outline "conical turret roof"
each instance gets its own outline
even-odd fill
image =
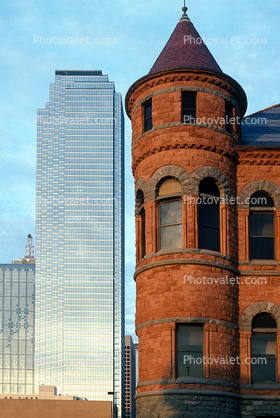
[[[222,73],[221,69],[191,22],[186,14],[187,8],[183,8],[184,13],[168,41],[148,74],[153,74],[164,70],[176,68],[202,68]]]

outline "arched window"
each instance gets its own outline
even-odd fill
[[[144,258],[146,254],[146,237],[145,218],[144,199],[144,195],[142,191],[143,190],[138,190],[136,197],[136,203],[139,209],[139,215],[141,216],[140,235],[139,239],[140,247],[140,259]]]
[[[249,238],[250,260],[258,259],[267,260],[275,260],[275,238],[274,215],[274,203],[271,197],[265,193],[261,192],[254,193],[250,200],[249,229]]]
[[[220,193],[218,188],[213,178],[208,177],[202,180],[199,186],[199,198],[197,206],[198,212],[198,247],[202,249],[207,249],[215,251],[220,251],[220,214],[219,207]]]
[[[161,249],[182,248],[182,200],[176,196],[176,194],[181,193],[181,185],[177,180],[173,179],[168,179],[162,183],[159,189],[158,194],[159,198],[161,198],[159,205],[159,248]],[[172,197],[171,195],[175,195]]]
[[[272,316],[266,313],[262,313],[255,316],[253,320],[252,327],[251,356],[252,383],[263,382],[277,382],[276,363],[277,365],[277,349],[276,338],[277,326],[276,322]]]

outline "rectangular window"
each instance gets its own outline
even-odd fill
[[[145,226],[145,211],[143,208],[140,212],[141,218],[141,260],[146,254],[146,246],[145,233],[146,235]]]
[[[152,100],[148,100],[143,104],[144,110],[144,132],[151,130],[153,126],[152,119]]]
[[[181,199],[175,201],[161,202],[160,205],[160,249],[182,248],[182,203]]]
[[[265,334],[259,333],[252,335],[252,356],[252,383],[265,382],[277,382],[276,363],[277,358],[276,351],[276,338],[275,334]]]
[[[177,364],[177,377],[203,377],[203,326],[182,325],[178,325],[176,331],[176,338],[177,356],[176,360]]]
[[[182,123],[196,123],[196,93],[192,93],[184,92],[182,94]]]
[[[249,216],[249,228],[250,238],[249,242],[250,252],[250,259],[275,260],[274,241],[275,243],[274,234],[274,214],[252,212]]]
[[[225,103],[225,129],[228,133],[233,134],[233,128],[234,124],[233,117],[233,105],[227,101]]]
[[[220,223],[219,204],[209,204],[201,202],[198,206],[198,248],[208,249],[214,251],[220,251]]]

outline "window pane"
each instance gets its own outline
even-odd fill
[[[250,259],[274,260],[275,256],[274,255],[274,238],[260,237],[250,237],[249,246],[250,244]]]
[[[232,123],[233,113],[233,107],[230,103],[226,102],[225,112],[225,116],[226,124],[225,129],[228,131],[226,132],[232,133],[233,129]]]
[[[144,257],[146,253],[145,248],[145,212],[143,209],[141,212],[141,258],[143,258]]]
[[[18,368],[18,356],[16,355],[12,355],[11,358],[11,368],[16,369]]]
[[[145,119],[151,118],[152,116],[152,106],[151,104],[145,107]]]
[[[267,359],[267,364],[258,364],[252,365],[252,381],[253,383],[262,382],[276,382],[276,360],[274,359]],[[255,362],[258,359],[254,359]]]
[[[250,236],[260,236],[273,237],[274,235],[274,216],[273,214],[251,213],[250,214],[249,220],[250,222]]]
[[[219,205],[213,204],[208,204],[200,203],[202,204],[198,204],[198,223],[201,224],[214,227],[219,228],[220,221],[219,216]]]
[[[220,251],[220,230],[215,228],[207,227],[209,226],[198,225],[198,244],[199,248],[208,249],[214,251]]]
[[[199,187],[199,195],[204,194],[212,196],[220,197],[220,192],[218,187],[215,182],[213,178],[209,177],[207,177],[201,181]]]
[[[9,355],[5,355],[4,358],[4,368],[5,368],[9,369],[10,367],[10,357]]]
[[[179,325],[176,330],[177,346],[177,376],[188,376],[203,377],[203,326],[197,326]]]
[[[255,328],[277,328],[277,326],[276,322],[273,317],[267,314],[259,314],[254,317],[252,326],[253,330]]]
[[[203,368],[202,353],[192,352],[178,352],[177,363],[177,373],[178,377],[187,376],[199,377],[203,377]]]
[[[196,111],[194,110],[186,110],[184,109],[182,113],[182,123],[196,123]]]
[[[275,334],[253,334],[252,337],[252,356],[256,357],[263,356],[267,356],[271,355],[275,357],[276,355],[276,338]]]
[[[145,132],[151,129],[152,129],[153,125],[152,124],[152,103],[153,102],[149,101],[144,104],[144,130]]]
[[[274,207],[274,203],[272,198],[265,193],[259,192],[257,192],[251,196],[250,203],[250,207]]]
[[[181,199],[176,201],[160,203],[160,225],[168,225],[172,224],[181,223],[182,221],[182,203]]]
[[[195,109],[196,107],[196,95],[189,95],[183,94],[182,97],[182,108],[184,109],[186,108],[191,109]]]
[[[162,183],[159,189],[158,195],[161,196],[173,194],[177,193],[181,193],[181,191],[182,191],[180,182],[173,178],[167,180]]]
[[[177,348],[178,350],[189,351],[202,351],[203,335],[203,327],[199,326],[178,326],[177,331]]]
[[[177,248],[182,248],[182,225],[172,225],[174,226],[161,227],[160,230],[160,249]]]
[[[145,123],[145,131],[147,131],[151,130],[153,126],[152,123],[152,119],[148,119]]]

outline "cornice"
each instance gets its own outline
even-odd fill
[[[226,328],[230,328],[236,331],[238,330],[238,325],[230,322],[217,319],[213,318],[205,318],[201,317],[197,318],[193,317],[173,317],[171,318],[161,318],[152,320],[139,324],[135,327],[136,332],[144,328],[153,326],[157,325],[170,324],[179,324],[181,323],[186,324],[184,323],[193,324],[208,324],[226,327]]]
[[[180,384],[205,385],[207,388],[207,385],[216,386],[227,387],[235,389],[239,389],[239,385],[233,382],[222,381],[218,380],[190,377],[179,377],[181,378],[166,379],[162,379],[147,381],[139,382],[137,388],[138,389],[143,387],[152,386],[172,385],[176,384]],[[187,394],[191,394],[196,390],[188,390],[180,389],[176,391],[180,393],[180,395]],[[229,393],[232,395],[232,392],[228,392],[224,391],[226,392],[222,392],[224,396]],[[177,389],[171,389],[172,393],[168,393],[170,396]],[[148,393],[146,392],[141,392],[135,397],[140,397],[141,393]],[[207,395],[208,391],[206,388],[205,392]],[[213,392],[216,394],[218,392]],[[165,391],[168,392],[168,390]]]
[[[242,165],[280,165],[280,150],[279,148],[271,149],[244,149],[237,147],[236,151],[238,152],[239,156],[239,164]]]
[[[135,271],[134,276],[135,282],[138,275],[144,272],[158,267],[162,267],[176,265],[176,266],[181,265],[201,265],[226,270],[238,276],[239,274],[239,270],[233,266],[220,262],[212,260],[205,259],[187,258],[171,258],[173,259],[168,259],[156,261],[151,262],[140,267]]]

